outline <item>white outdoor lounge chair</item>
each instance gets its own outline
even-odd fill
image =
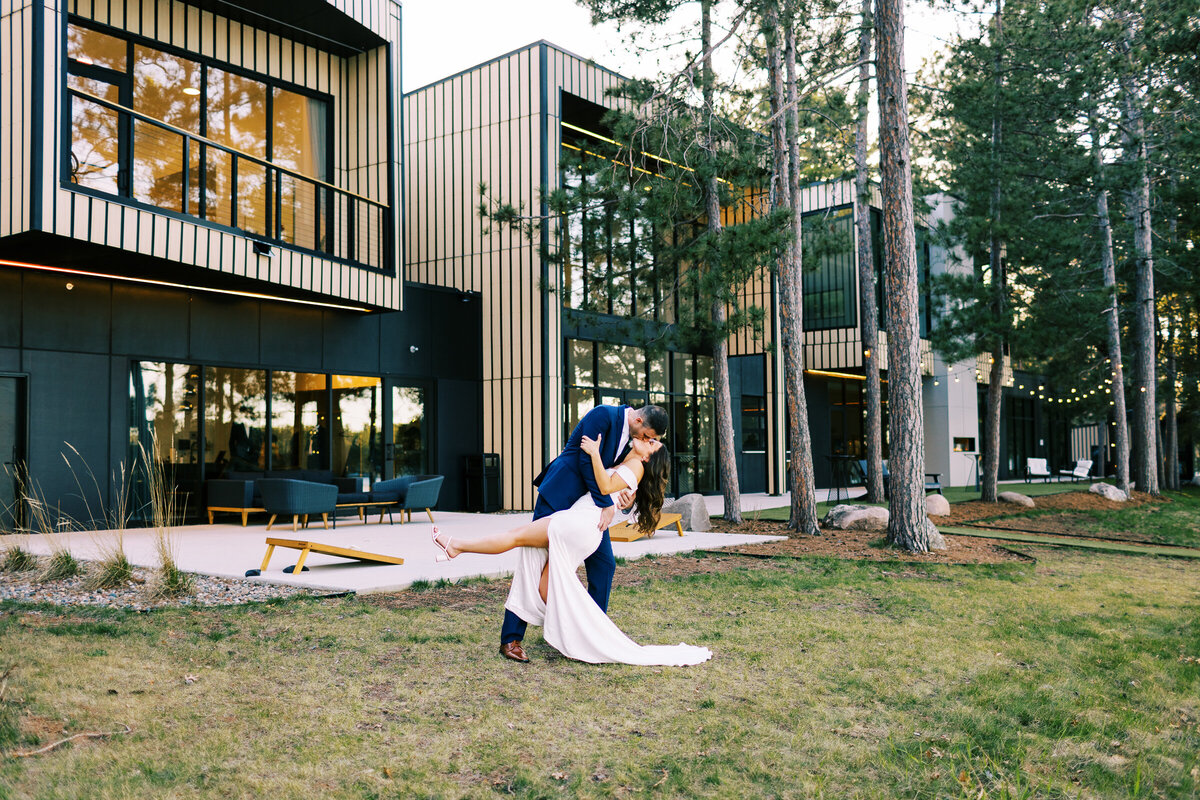
[[[1090,460],[1076,460],[1073,470],[1059,470],[1059,480],[1061,481],[1063,477],[1070,477],[1073,483],[1080,479],[1086,480],[1090,479],[1090,473],[1093,462]]]
[[[1029,483],[1035,478],[1042,478],[1044,482],[1049,482],[1051,475],[1046,458],[1027,458],[1025,470],[1025,482]]]

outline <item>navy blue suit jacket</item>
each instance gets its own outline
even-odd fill
[[[603,508],[614,504],[608,495],[601,492],[596,482],[591,457],[580,449],[581,438],[585,435],[593,439],[600,438],[602,461],[605,467],[613,467],[618,455],[617,448],[623,430],[628,406],[601,405],[588,412],[573,430],[562,452],[545,470],[538,485],[540,500],[556,511],[567,509],[586,493],[590,493],[596,505]]]

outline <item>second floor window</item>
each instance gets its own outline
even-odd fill
[[[244,75],[220,65],[73,23],[68,26],[68,77],[71,135],[67,180],[78,186],[192,216],[311,250],[330,250],[335,197],[318,182],[329,181],[329,98],[299,93],[269,80]]]

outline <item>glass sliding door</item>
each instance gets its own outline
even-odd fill
[[[381,479],[383,473],[381,417],[382,413],[382,379],[375,377],[336,375],[332,379],[333,401],[332,428],[332,468],[336,477],[365,477],[373,481]]]
[[[328,391],[326,374],[317,374],[274,371],[271,376],[272,399],[271,404],[272,470],[329,469],[328,436]]]
[[[158,462],[159,472],[176,494],[177,510],[184,516],[197,509],[201,498],[200,482],[203,458],[200,449],[200,388],[202,371],[199,366],[167,362],[135,362],[130,370],[130,443],[129,464],[138,464],[145,456]],[[147,488],[135,480],[132,486],[135,492],[128,509],[137,517],[144,515]]]
[[[266,415],[267,380],[265,370],[218,367],[206,367],[204,371],[205,381],[205,436],[206,458],[211,455],[216,463],[227,463],[230,471],[260,471],[266,469],[267,420]]]
[[[422,388],[407,386],[392,386],[392,413],[393,469],[395,477],[429,474],[430,466],[428,426],[426,412],[426,393]]]
[[[0,532],[9,533],[23,523],[23,516],[20,496],[25,458],[25,398],[24,379],[19,377],[0,376]]]

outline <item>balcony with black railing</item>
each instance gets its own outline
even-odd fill
[[[392,210],[385,204],[336,186],[299,169],[301,159],[287,159],[285,147],[274,146],[275,161],[239,149],[236,125],[230,125],[232,143],[223,143],[117,103],[119,93],[98,82],[77,79],[67,89],[70,102],[70,128],[66,131],[64,179],[73,189],[196,221],[211,227],[234,231],[256,240],[380,271],[390,270]],[[286,128],[269,134],[283,141],[290,134]],[[80,84],[104,93],[109,97],[84,90]]]

